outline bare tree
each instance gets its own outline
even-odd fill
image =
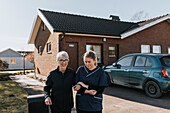
[[[32,63],[34,63],[34,53],[29,53],[25,56],[26,60],[28,60]]]
[[[148,17],[148,13],[145,13],[144,11],[141,11],[137,12],[132,16],[130,20],[135,21],[140,21]]]

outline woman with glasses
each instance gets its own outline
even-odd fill
[[[74,80],[76,75],[75,71],[69,68],[68,67],[69,57],[67,53],[68,52],[63,51],[58,53],[56,58],[58,63],[58,68],[50,72],[47,78],[46,85],[44,86],[45,100],[45,104],[51,106],[51,109],[52,113],[71,113],[71,109],[73,106],[73,98],[72,87],[74,84]]]
[[[77,92],[76,97],[76,103],[77,113],[102,113],[102,101],[103,99],[102,94],[104,90],[104,89],[107,85],[107,81],[105,73],[103,69],[97,66],[97,57],[95,52],[93,51],[89,51],[84,54],[84,63],[85,65],[79,67],[77,71],[76,80],[77,85],[75,86],[74,90],[78,91]]]

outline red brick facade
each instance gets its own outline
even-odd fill
[[[119,39],[107,38],[104,42],[102,37],[98,37],[80,36],[66,35],[64,39],[63,40],[62,46],[62,50],[67,50],[66,42],[67,43],[76,43],[78,44],[78,48],[77,58],[74,58],[78,60],[78,66],[82,65],[83,63],[83,57],[82,57],[86,50],[86,44],[100,44],[102,47],[102,64],[105,65],[112,64],[115,60],[116,62],[117,58],[130,53],[140,53],[141,51],[141,45],[143,44],[150,45],[151,49],[151,54],[152,52],[152,46],[155,45],[160,45],[161,47],[161,52],[164,53],[168,53],[168,47],[170,47],[170,40],[169,42],[170,36],[170,29],[168,21],[164,21],[160,23],[146,29],[130,36],[124,39]],[[47,76],[49,72],[57,67],[56,56],[56,55],[59,50],[59,36],[61,39],[61,34],[59,35],[55,34],[51,35],[49,30],[46,27],[45,31],[40,27],[38,34],[35,41],[35,63],[36,73],[42,74]],[[113,46],[112,45],[116,46],[118,52],[117,57],[113,58],[109,58],[109,49],[108,51],[109,46]],[[51,42],[52,51],[51,55],[47,53],[47,43],[48,43]],[[41,44],[42,48],[42,53],[40,56],[38,53],[38,48]]]

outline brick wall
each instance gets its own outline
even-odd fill
[[[58,34],[55,34],[55,32],[52,36],[50,32],[46,27],[45,31],[44,32],[41,26],[38,32],[38,34],[35,41],[35,51],[34,55],[35,67],[36,73],[43,74],[41,75],[45,75],[47,76],[51,70],[55,69],[57,66],[56,55],[58,51]],[[51,42],[52,48],[52,53],[47,53],[47,43],[48,43]],[[38,47],[41,46],[42,46],[42,55],[38,54]],[[41,25],[43,24],[42,22]]]
[[[86,44],[98,44],[102,45],[102,54],[103,58],[102,60],[104,65],[112,64],[113,62],[117,60],[117,58],[110,58],[108,57],[109,53],[108,48],[109,46],[118,44],[119,46],[119,55],[120,57],[127,54],[132,53],[140,53],[141,51],[141,45],[143,44],[147,44],[151,46],[151,53],[152,51],[152,46],[155,45],[161,45],[162,53],[168,53],[168,46],[170,46],[170,40],[169,42],[170,36],[170,30],[169,23],[166,21],[160,23],[146,29],[128,37],[124,39],[119,39],[107,38],[106,42],[104,42],[102,37],[98,37],[80,36],[76,36],[66,35],[64,39],[63,40],[63,50],[66,50],[66,43],[70,42],[71,43],[76,42],[78,45],[78,57],[77,59],[79,63],[77,64],[82,65],[83,65],[83,57],[82,57],[86,50]],[[59,50],[59,39],[61,39],[61,35],[56,34],[55,32],[52,36],[47,28],[44,32],[40,26],[40,28],[37,37],[35,41],[35,62],[36,72],[38,73],[37,69],[39,68],[39,73],[43,75],[48,75],[49,72],[57,67],[56,56],[56,55]],[[51,41],[52,49],[52,53],[50,54],[47,53],[47,43]],[[42,55],[38,55],[38,46],[41,45],[43,49]]]
[[[162,22],[146,29],[128,37],[120,41],[117,41],[118,44],[119,42],[120,48],[120,56],[121,56],[131,53],[140,53],[141,51],[141,45],[144,44],[150,45],[151,52],[152,54],[152,46],[155,45],[160,45],[161,47],[161,49],[162,53],[166,53],[167,55],[168,51],[168,46],[170,46],[170,25],[167,21],[163,21],[165,22]]]

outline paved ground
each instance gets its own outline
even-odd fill
[[[166,96],[162,99],[152,99],[148,97],[141,91],[133,89],[129,89],[125,87],[116,86],[113,86],[106,88],[104,92],[104,99],[103,104],[104,110],[103,108],[103,113],[170,113],[170,95],[164,95]],[[14,76],[10,76],[11,79],[14,80],[20,84],[27,91],[29,95],[40,94],[44,93],[43,92],[42,90],[43,90],[44,83],[37,80],[31,78],[25,75],[18,75]],[[76,113],[75,108],[72,111],[72,113]],[[166,105],[162,106],[160,106],[165,102]],[[74,92],[74,96],[75,94],[77,92]],[[161,103],[162,101],[162,104]]]

